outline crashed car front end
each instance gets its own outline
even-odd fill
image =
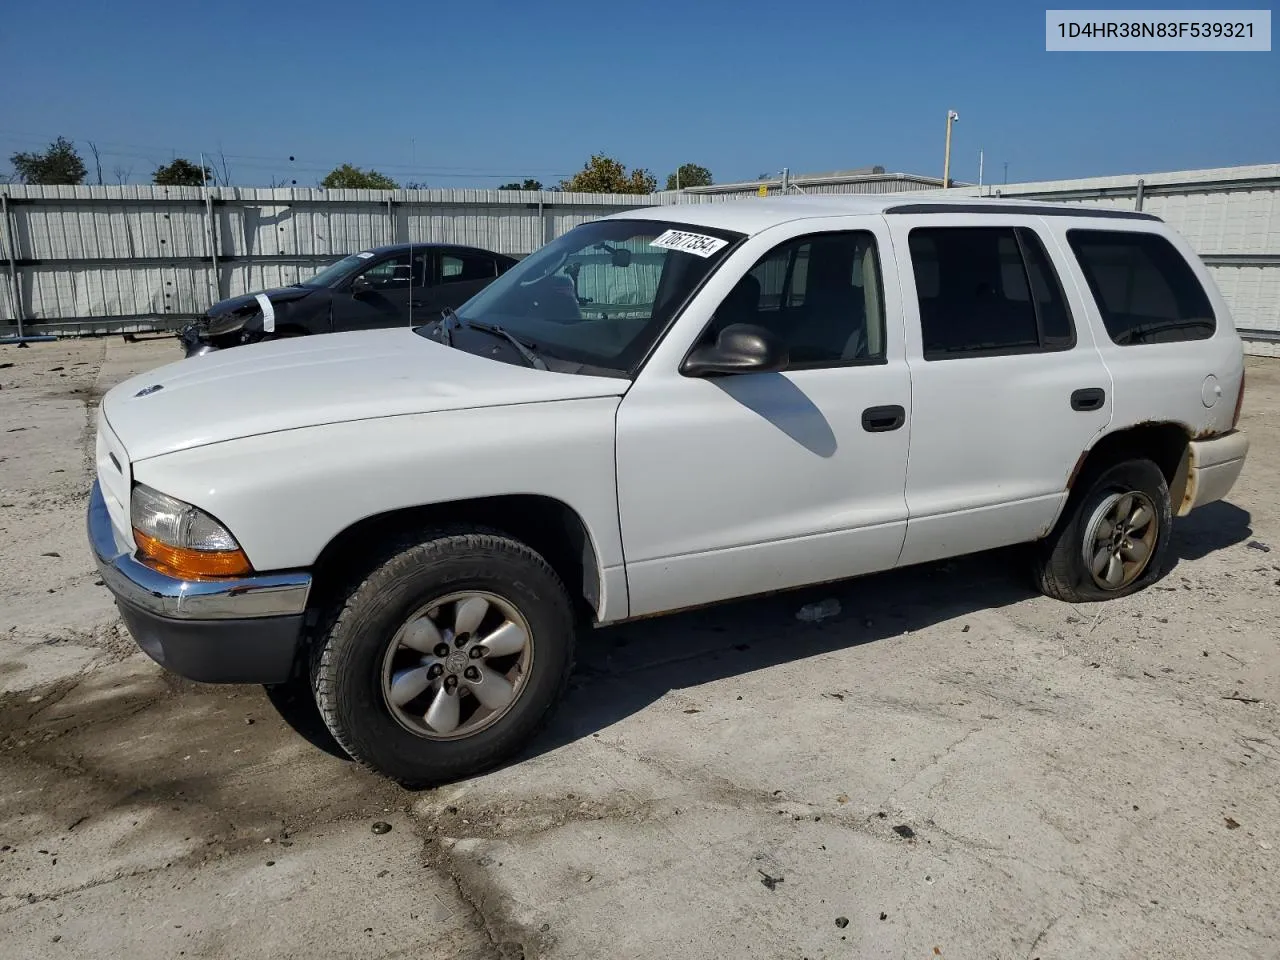
[[[185,358],[203,355],[220,349],[209,340],[207,335],[208,317],[204,318],[188,323],[179,330],[178,337]]]
[[[265,328],[267,319],[262,304],[265,297],[254,296],[237,298],[214,305],[203,317],[188,324],[181,329],[178,336],[186,358],[203,355],[214,351],[257,341],[268,332]]]

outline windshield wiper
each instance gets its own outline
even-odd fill
[[[505,339],[514,347],[531,367],[541,370],[548,370],[546,363],[534,353],[530,347],[500,326],[469,321],[459,321],[469,328],[482,331]]]
[[[1119,345],[1129,345],[1135,343],[1145,343],[1149,334],[1197,327],[1213,329],[1216,323],[1212,319],[1193,318],[1177,320],[1159,321],[1136,325],[1122,332],[1112,339]]]

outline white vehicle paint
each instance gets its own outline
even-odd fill
[[[590,367],[543,370],[448,346],[410,330],[341,334],[262,344],[184,361],[129,380],[105,396],[99,422],[98,487],[89,524],[104,576],[123,602],[169,617],[178,609],[235,619],[239,602],[297,620],[290,643],[297,647],[302,620],[332,604],[325,572],[364,528],[390,540],[423,521],[486,525],[486,510],[538,535],[570,592],[604,623],[1041,539],[1060,579],[1073,563],[1085,591],[1138,589],[1158,572],[1146,559],[1166,543],[1145,503],[1178,515],[1229,493],[1249,446],[1234,428],[1243,387],[1243,350],[1223,300],[1187,244],[1158,220],[1088,208],[889,197],[800,197],[634,210],[603,220],[613,232],[642,239],[624,254],[605,242],[590,244],[592,296],[584,296],[567,254],[532,255],[459,312],[499,310],[506,298],[600,313],[550,330],[543,346],[596,331],[625,358],[632,342],[645,347],[608,376]],[[130,529],[129,498],[131,485],[144,484],[201,512],[235,538],[251,571],[227,587],[168,578]],[[657,322],[668,261],[701,279]],[[1079,516],[1116,463],[1147,463],[1093,512]],[[644,269],[618,280],[618,303],[605,303],[611,269],[627,270],[637,250]],[[166,666],[161,639],[138,639]],[[1089,244],[1087,271],[1073,243]],[[490,330],[496,354],[506,334]]]

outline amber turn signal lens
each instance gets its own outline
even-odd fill
[[[252,568],[244,552],[239,549],[227,551],[204,551],[170,546],[143,533],[134,526],[133,531],[138,550],[139,559],[160,572],[180,579],[195,580],[208,580],[244,575],[252,572]]]

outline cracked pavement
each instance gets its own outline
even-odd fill
[[[0,351],[0,445],[0,939],[14,956],[477,958],[724,957],[1194,957],[1280,955],[1280,709],[1280,514],[1280,361],[1250,360],[1244,423],[1254,450],[1231,500],[1175,522],[1175,566],[1155,588],[1119,602],[1075,607],[1033,595],[1015,550],[999,552],[594,632],[583,637],[568,700],[525,758],[480,778],[418,794],[381,782],[339,757],[305,701],[251,687],[202,687],[171,678],[135,650],[94,572],[82,531],[94,403],[113,382],[179,356],[174,340],[98,339]],[[794,619],[802,603],[837,597],[843,613],[815,625]]]

